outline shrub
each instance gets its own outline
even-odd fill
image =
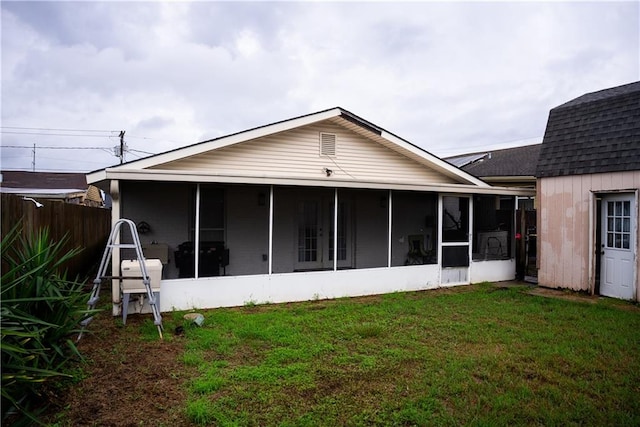
[[[17,424],[32,424],[38,422],[36,408],[44,409],[45,405],[39,399],[39,390],[43,383],[69,375],[64,373],[65,364],[76,356],[80,356],[71,336],[79,331],[79,322],[87,312],[85,305],[89,295],[80,280],[68,280],[61,266],[81,250],[62,251],[67,237],[58,242],[52,242],[46,227],[24,238],[16,226],[3,237],[0,246],[3,268],[0,286],[0,314],[2,381],[2,418],[3,424],[9,417]]]

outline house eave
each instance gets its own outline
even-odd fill
[[[381,137],[399,147],[401,147],[408,151],[413,155],[427,161],[429,166],[448,176],[458,180],[462,180],[479,187],[489,187],[489,184],[459,168],[454,166],[432,154],[412,144],[393,134],[383,131],[382,132]]]
[[[536,194],[534,189],[491,186],[487,184],[480,186],[468,184],[429,184],[365,180],[343,180],[332,178],[321,179],[268,176],[236,175],[195,172],[196,171],[171,171],[154,169],[141,171],[121,169],[104,169],[104,178],[99,181],[116,180],[170,182],[215,183],[298,186],[342,188],[359,188],[393,190],[421,191],[466,194],[486,194],[524,196],[532,196]]]

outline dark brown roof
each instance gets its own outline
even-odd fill
[[[458,167],[477,177],[520,176],[534,176],[541,144],[532,145],[474,153],[451,157],[444,160],[456,165],[456,160],[464,160],[465,157],[471,161]]]
[[[640,170],[640,81],[629,84],[586,94],[550,110],[550,112],[536,172],[536,177],[547,177],[636,170]]]
[[[86,175],[82,173],[60,173],[38,172],[16,171],[2,171],[2,181],[1,186],[6,188],[43,189],[71,189],[86,190],[88,187],[86,180]]]

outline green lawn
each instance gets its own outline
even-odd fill
[[[196,369],[197,375],[188,381],[189,397],[184,406],[188,420],[197,424],[253,426],[422,425],[640,425],[640,311],[631,304],[603,299],[594,304],[527,295],[526,288],[500,288],[485,284],[445,290],[394,294],[364,298],[314,301],[279,305],[249,305],[239,308],[202,311],[206,318],[204,326],[186,325],[183,363]],[[182,313],[165,314],[166,332],[183,323]],[[158,339],[152,324],[147,330],[150,339]]]

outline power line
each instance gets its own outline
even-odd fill
[[[155,153],[146,152],[141,150],[129,149],[130,152],[137,152],[149,155],[154,155]]]
[[[37,159],[56,160],[54,161],[67,162],[72,162],[76,163],[79,161],[76,159],[63,158],[53,157],[42,156]],[[85,164],[97,164],[101,165],[106,163],[108,162],[100,161],[93,161],[85,160],[83,159],[82,163]]]
[[[5,134],[29,135],[55,136],[74,137],[89,137],[106,138],[110,138],[116,135],[103,135],[81,134],[62,134],[56,133],[34,132],[28,132],[6,131],[2,130],[0,133]]]
[[[74,129],[52,128],[47,128],[25,127],[1,126],[0,125],[0,129],[9,129],[28,130],[55,131],[78,132],[107,132],[114,133],[119,131],[111,130],[104,130],[82,129]]]
[[[111,147],[94,147],[62,146],[37,146],[37,149],[76,149],[93,150],[95,149],[100,150],[104,149],[111,150]],[[20,145],[2,145],[0,148],[33,148],[32,146]]]
[[[41,172],[71,172],[82,173],[86,173],[91,170],[89,169],[63,169],[59,168],[55,169],[47,168],[39,168],[37,169]],[[3,167],[2,170],[9,171],[22,171],[26,170],[24,168],[16,167]]]

